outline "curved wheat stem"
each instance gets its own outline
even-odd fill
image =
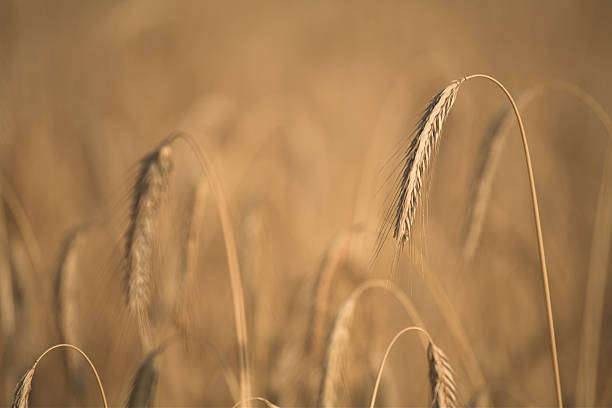
[[[522,139],[529,179],[531,196],[532,200],[534,220],[536,229],[541,270],[547,314],[550,344],[555,381],[557,404],[559,407],[563,407],[560,377],[554,326],[552,307],[546,262],[542,231],[533,170],[529,148],[524,127],[517,105],[508,90],[496,79],[490,76],[482,74],[475,74],[466,77],[466,81],[473,78],[481,78],[489,80],[498,86],[504,93],[510,102],[512,106],[518,121]]]
[[[413,322],[418,325],[424,326],[423,321],[413,303],[403,291],[389,281],[378,279],[373,279],[364,282],[356,288],[353,291],[341,307],[337,315],[329,336],[323,364],[323,371],[320,385],[318,401],[318,406],[328,407],[335,406],[337,397],[336,391],[342,372],[342,366],[344,351],[350,342],[350,329],[354,316],[356,305],[359,299],[367,290],[375,288],[383,289],[396,298]]]
[[[108,404],[102,383],[99,375],[94,365],[84,351],[74,345],[68,344],[57,344],[44,351],[35,361],[31,368],[26,372],[17,385],[11,408],[27,408],[29,405],[29,396],[31,389],[31,385],[35,371],[40,361],[50,352],[59,348],[70,348],[80,353],[85,358],[92,370],[97,381],[104,407],[108,408]]]
[[[242,406],[248,403],[248,402],[257,401],[264,403],[266,407],[271,408],[280,408],[280,407],[274,404],[265,398],[263,397],[249,397],[249,398],[236,402],[232,407],[232,408],[236,408],[240,406]]]
[[[416,332],[423,335],[421,338],[423,342],[427,354],[429,365],[429,375],[432,392],[432,406],[436,408],[453,408],[457,406],[456,389],[453,370],[448,359],[443,351],[433,343],[430,334],[424,329],[417,326],[412,326],[400,330],[392,339],[386,349],[377,374],[370,404],[370,408],[374,408],[384,368],[387,360],[392,348],[400,337],[409,332]]]
[[[610,181],[612,166],[612,148],[609,147],[604,164],[598,197],[592,239],[592,244],[587,281],[581,346],[579,355],[578,378],[576,385],[576,401],[578,405],[591,406],[595,404],[597,366],[605,289],[607,280],[608,250],[612,235],[612,218],[606,209],[610,207],[609,199],[610,195],[608,179]],[[472,200],[473,205],[468,216],[468,227],[463,252],[465,260],[470,261],[479,242],[485,215],[490,199],[493,182],[508,134],[514,123],[514,116],[513,112],[504,116],[496,130],[485,143],[489,146],[478,169]],[[612,120],[601,104],[585,91],[573,84],[562,82],[554,82],[533,88],[525,93],[518,103],[524,112],[533,100],[548,90],[564,92],[586,105],[595,115],[605,128],[608,137],[612,142]]]
[[[519,124],[529,179],[534,219],[537,237],[541,276],[543,282],[554,376],[556,389],[557,405],[562,408],[562,397],[552,307],[539,210],[530,153],[523,123],[517,105],[508,90],[496,79],[486,74],[472,74],[452,83],[437,94],[429,105],[417,127],[417,131],[408,149],[404,162],[404,166],[397,192],[397,196],[391,211],[396,211],[393,220],[393,235],[401,250],[409,238],[412,225],[422,185],[422,179],[431,157],[431,152],[438,142],[443,124],[453,104],[460,85],[466,81],[478,78],[482,78],[492,82],[502,90],[511,104]],[[387,218],[383,227],[389,223]]]
[[[232,293],[239,356],[241,400],[246,400],[251,392],[247,352],[248,342],[243,289],[235,241],[226,200],[217,175],[208,157],[195,140],[188,133],[178,132],[167,137],[158,149],[144,160],[139,180],[144,180],[143,184],[138,181],[136,187],[142,184],[145,192],[149,193],[150,197],[136,197],[133,208],[136,215],[131,218],[135,221],[130,229],[133,233],[128,232],[127,246],[129,255],[131,247],[135,247],[134,255],[128,257],[128,266],[147,273],[150,261],[152,226],[152,220],[157,214],[158,201],[165,190],[165,183],[172,164],[170,160],[171,144],[178,139],[185,141],[196,158],[204,174],[207,178],[210,191],[217,206],[223,233]],[[140,317],[140,330],[145,350],[151,349],[149,337],[142,334],[149,332],[145,313],[147,302],[148,274],[143,273],[128,277],[128,293],[133,292],[133,307]],[[133,236],[138,230],[138,224],[142,224],[142,237],[138,242]]]
[[[227,201],[215,170],[208,157],[198,144],[188,133],[179,132],[170,136],[169,140],[181,139],[186,142],[197,159],[200,166],[209,183],[210,191],[217,207],[222,228],[231,286],[239,356],[240,372],[240,387],[241,401],[246,401],[251,393],[251,382],[249,373],[248,354],[248,341],[243,287],[234,235],[229,214]]]

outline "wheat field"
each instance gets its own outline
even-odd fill
[[[361,1],[232,2],[136,0],[98,2],[5,0],[0,7],[0,406],[122,406],[307,407],[612,406],[612,299],[609,281],[612,237],[612,4],[605,1],[471,2]]]

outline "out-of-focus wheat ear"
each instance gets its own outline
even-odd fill
[[[495,125],[493,130],[484,141],[481,150],[478,168],[474,180],[469,205],[466,230],[463,248],[463,256],[466,261],[470,261],[473,257],[479,242],[483,226],[487,208],[491,198],[493,182],[506,142],[508,133],[515,124],[515,116],[514,111],[509,109]],[[518,106],[523,109],[542,91],[543,87],[537,87],[526,92],[517,102]]]
[[[171,143],[172,139],[167,139],[154,151],[141,160],[139,173],[134,187],[129,225],[126,236],[126,290],[128,309],[137,317],[141,339],[145,352],[149,352],[151,343],[148,316],[152,286],[151,277],[153,244],[158,228],[158,217],[161,204],[166,195],[170,173],[173,167]]]
[[[0,320],[3,349],[0,354],[3,382],[2,396],[9,395],[14,383],[15,373],[15,338],[16,324],[15,301],[13,290],[13,272],[9,261],[10,257],[8,234],[4,209],[4,202],[0,195]]]
[[[79,283],[78,270],[78,247],[81,240],[81,235],[88,226],[86,225],[74,229],[68,236],[65,241],[59,264],[56,281],[56,300],[58,327],[61,343],[80,344],[79,327],[79,312],[78,287]],[[82,370],[83,368],[82,361],[76,353],[65,353],[65,362],[68,375],[71,379],[74,390],[79,394],[83,394],[85,385],[83,381]]]
[[[159,375],[156,359],[161,349],[158,348],[148,354],[143,362],[140,366],[134,378],[127,405],[128,408],[142,408],[151,407]]]
[[[187,331],[190,323],[192,314],[189,305],[194,294],[193,289],[196,282],[197,274],[197,265],[200,246],[200,240],[209,189],[207,178],[202,178],[198,183],[194,192],[189,225],[189,229],[185,248],[184,267],[184,271],[180,279],[179,288],[179,293],[176,304],[176,319],[179,329],[183,332]]]
[[[199,252],[199,248],[202,226],[209,190],[208,181],[203,177],[196,187],[194,194],[191,217],[187,242],[185,260],[186,265],[185,270],[185,281],[189,286],[195,282],[197,275],[197,260]]]
[[[77,351],[88,363],[96,379],[103,403],[104,408],[108,408],[108,404],[102,383],[99,375],[93,363],[85,353],[79,348],[70,344],[57,344],[44,351],[35,361],[32,366],[24,375],[17,384],[14,395],[13,401],[11,405],[12,408],[27,408],[29,405],[29,397],[32,386],[32,381],[37,367],[41,360],[49,353],[54,350],[61,348],[68,348]]]
[[[328,339],[323,363],[321,380],[317,407],[332,407],[336,405],[338,395],[337,391],[342,379],[342,368],[344,360],[344,354],[350,343],[350,327],[352,323],[354,315],[356,303],[356,297],[350,297],[342,306],[337,315]]]
[[[383,229],[392,228],[393,236],[401,250],[409,239],[421,193],[424,178],[435,150],[439,142],[443,125],[452,107],[461,84],[464,80],[458,80],[453,82],[441,91],[431,100],[417,126],[413,138],[403,159],[402,173],[400,177],[396,191],[383,226]],[[388,231],[381,231],[381,236],[385,237]]]
[[[452,408],[457,407],[456,386],[452,367],[447,357],[443,351],[433,343],[430,343],[427,350],[429,365],[429,376],[432,393],[432,408]]]
[[[349,255],[351,242],[353,238],[357,233],[362,231],[361,226],[355,226],[349,230],[336,236],[327,249],[323,260],[320,267],[314,287],[313,303],[312,305],[309,323],[309,334],[306,339],[306,349],[312,353],[317,354],[325,340],[325,332],[327,320],[329,294],[334,275],[343,262]]]
[[[26,251],[35,273],[39,279],[42,277],[43,259],[40,247],[31,223],[27,214],[19,198],[13,188],[1,172],[0,175],[0,197],[5,201],[8,211],[11,213],[24,242]]]

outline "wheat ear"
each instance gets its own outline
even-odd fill
[[[342,306],[337,315],[329,338],[324,362],[318,401],[317,407],[334,407],[337,399],[337,387],[341,380],[344,351],[350,342],[350,327],[353,320],[356,303],[356,298],[350,297]]]
[[[87,361],[93,372],[97,381],[102,398],[104,407],[108,408],[108,404],[102,383],[99,375],[94,365],[84,351],[74,345],[68,344],[57,344],[47,349],[37,358],[32,366],[24,375],[17,384],[11,408],[27,408],[29,405],[29,397],[32,382],[35,371],[40,361],[50,352],[59,348],[69,348],[75,350],[80,353],[83,357]]]
[[[337,398],[337,391],[338,385],[341,381],[344,352],[350,344],[350,328],[353,320],[357,302],[366,291],[376,288],[385,290],[397,300],[414,323],[423,326],[424,322],[412,302],[405,293],[391,282],[380,279],[373,279],[364,282],[355,288],[341,307],[337,314],[329,336],[325,352],[317,406],[330,407],[335,406]]]
[[[433,408],[452,408],[457,406],[456,388],[453,369],[447,357],[443,351],[433,343],[430,343],[428,347],[429,375],[432,392]]]
[[[393,223],[393,235],[401,249],[409,239],[421,193],[424,177],[431,160],[433,152],[439,143],[443,124],[455,101],[462,79],[451,83],[431,100],[418,124],[413,138],[404,157],[404,165],[393,207],[395,207],[395,215]]]
[[[159,371],[157,366],[156,359],[162,348],[160,347],[148,353],[144,360],[139,367],[132,383],[132,387],[127,404],[127,408],[145,408],[151,406],[153,399],[159,375]]]
[[[556,392],[557,405],[561,408],[563,404],[553,317],[544,246],[532,163],[524,127],[518,108],[512,96],[502,83],[493,77],[483,74],[472,74],[452,83],[434,97],[417,128],[417,132],[410,145],[406,156],[397,194],[397,202],[395,203],[394,236],[401,249],[409,237],[410,227],[414,219],[423,174],[431,155],[432,148],[439,139],[440,131],[444,120],[453,104],[460,85],[471,79],[482,78],[492,82],[502,90],[511,104],[519,125],[528,173],[540,262],[541,276],[543,282],[551,352]]]
[[[204,178],[198,182],[193,195],[193,199],[191,209],[191,215],[189,224],[189,228],[185,250],[184,272],[180,278],[179,293],[175,310],[178,325],[180,330],[186,333],[190,322],[192,314],[189,305],[192,298],[197,276],[197,264],[200,246],[200,241],[202,226],[209,190],[208,181]]]
[[[137,317],[139,325],[139,331],[145,352],[149,351],[151,343],[147,317],[151,293],[151,276],[153,243],[157,230],[159,209],[167,191],[168,181],[172,166],[170,140],[166,140],[154,151],[142,159],[140,163],[140,170],[135,184],[129,225],[126,236],[126,261],[127,265],[126,278],[126,293],[129,310]]]

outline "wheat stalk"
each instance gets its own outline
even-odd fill
[[[585,297],[585,309],[576,386],[576,403],[583,406],[591,406],[595,404],[597,370],[603,303],[607,278],[608,250],[612,235],[612,219],[607,213],[609,194],[608,183],[610,176],[612,149],[609,148],[605,161],[598,198],[592,240],[592,246],[587,277],[587,293]],[[515,114],[511,111],[504,115],[495,129],[483,143],[484,149],[475,177],[474,189],[470,201],[472,205],[469,212],[463,253],[466,260],[470,262],[479,243],[485,216],[490,200],[493,183],[508,134],[512,127]],[[612,141],[612,120],[600,103],[589,94],[575,85],[564,82],[553,82],[529,89],[519,100],[519,106],[524,112],[535,98],[543,94],[548,90],[563,92],[581,102],[592,111],[605,128],[608,138]]]
[[[126,278],[126,291],[128,308],[138,319],[140,334],[144,350],[148,353],[150,346],[147,317],[151,293],[151,277],[153,242],[157,233],[158,215],[161,204],[167,190],[169,175],[172,169],[170,138],[161,144],[158,148],[141,160],[139,174],[134,186],[130,222],[126,235],[126,261],[127,265]]]
[[[370,408],[374,408],[378,392],[382,378],[383,371],[392,348],[399,338],[409,332],[416,332],[424,336],[420,336],[424,348],[428,354],[429,358],[429,350],[433,342],[430,335],[424,328],[417,326],[410,326],[401,330],[392,338],[385,351],[378,370],[370,402]],[[431,372],[432,368],[431,365],[431,359],[429,359],[430,363],[430,380],[432,379]],[[454,380],[453,382],[453,389],[454,387]]]
[[[509,92],[500,81],[490,76],[482,74],[472,74],[452,83],[441,91],[430,103],[417,128],[416,134],[409,146],[404,163],[403,172],[399,182],[396,199],[390,209],[395,212],[393,235],[397,241],[400,249],[404,246],[409,237],[422,184],[423,174],[431,157],[431,153],[439,138],[442,125],[452,106],[460,85],[469,80],[477,78],[482,78],[492,82],[502,90],[511,104],[519,125],[528,173],[540,263],[541,276],[543,284],[553,369],[556,392],[557,406],[562,407],[562,396],[552,307],[541,224],[531,157],[523,123],[517,105]],[[387,226],[386,220],[382,228]]]
[[[29,395],[31,390],[33,377],[36,369],[41,360],[50,352],[59,348],[68,348],[79,352],[88,363],[93,372],[98,384],[104,407],[108,408],[108,404],[102,383],[99,375],[94,365],[84,351],[74,345],[68,344],[57,344],[44,351],[35,361],[32,366],[19,381],[16,387],[11,408],[27,408],[29,405]]]
[[[203,149],[199,145],[188,133],[178,132],[170,136],[167,140],[181,139],[186,142],[197,159],[202,171],[207,178],[211,194],[216,204],[222,228],[231,287],[240,367],[240,389],[241,401],[247,401],[251,394],[251,383],[248,359],[248,340],[243,287],[234,234],[232,227],[226,198],[213,165]]]

